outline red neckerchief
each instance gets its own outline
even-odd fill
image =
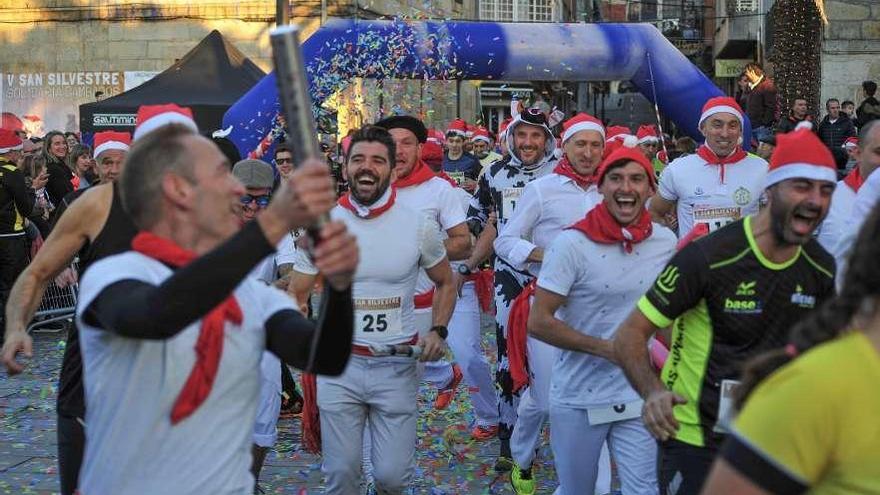
[[[459,185],[457,181],[449,176],[445,171],[441,170],[440,171],[436,173],[436,176],[448,182],[454,187],[459,187]]]
[[[512,389],[515,393],[529,384],[527,341],[527,323],[530,312],[530,300],[536,291],[536,282],[533,278],[516,297],[511,305],[507,324],[507,345],[509,369],[512,381]]]
[[[731,164],[738,162],[747,157],[747,153],[738,145],[731,154],[722,158],[717,156],[715,152],[710,149],[707,145],[704,144],[697,148],[697,154],[706,161],[708,165],[716,165],[720,166],[720,173],[721,183],[725,184],[725,166]]]
[[[562,176],[573,179],[579,187],[586,190],[589,186],[595,182],[595,176],[584,176],[576,172],[565,155],[559,161],[553,172]]]
[[[394,188],[403,188],[418,185],[429,180],[435,176],[434,172],[420,159],[411,171],[409,175],[404,178],[395,180],[393,184]]]
[[[201,327],[195,347],[196,361],[184,386],[174,403],[171,415],[171,423],[175,424],[191,415],[207,398],[210,393],[216,376],[223,350],[225,321],[238,325],[242,323],[243,315],[235,296],[231,295],[201,319]],[[172,241],[147,231],[142,231],[133,238],[132,248],[140,253],[176,268],[183,267],[198,257],[194,252],[181,248]]]
[[[360,218],[369,219],[376,218],[388,210],[394,205],[396,197],[396,192],[394,188],[391,188],[390,196],[387,202],[382,206],[375,208],[368,208],[368,213],[366,217],[361,216],[351,199],[351,193],[349,192],[342,196],[338,201],[339,205],[351,211]]]
[[[634,245],[647,239],[652,234],[652,223],[650,214],[645,208],[635,223],[626,227],[622,227],[607,209],[605,202],[601,202],[587,214],[585,218],[568,228],[580,231],[593,241],[602,244],[609,244],[622,243],[626,253],[631,253]]]
[[[864,182],[864,178],[861,177],[860,171],[857,165],[844,179],[844,183],[857,193]]]

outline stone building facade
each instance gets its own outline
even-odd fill
[[[821,96],[822,105],[829,98],[854,101],[857,105],[864,96],[861,90],[861,83],[867,79],[880,83],[880,3],[876,0],[826,0],[825,11],[828,22],[824,31],[821,58],[822,73]]]

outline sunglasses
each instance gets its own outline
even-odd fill
[[[268,206],[270,202],[270,195],[253,196],[248,194],[241,196],[240,200],[241,204],[247,206],[256,201],[258,208],[264,208]]]
[[[294,161],[290,158],[279,158],[275,160],[275,163],[278,165],[287,163],[288,164],[292,164],[293,162]]]

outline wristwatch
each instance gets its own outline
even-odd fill
[[[468,266],[464,264],[461,264],[457,266],[457,270],[458,274],[465,276],[469,275],[473,272],[472,271]]]
[[[441,338],[445,340],[447,338],[448,334],[448,330],[446,326],[438,325],[432,327],[429,331],[432,331],[437,333]]]

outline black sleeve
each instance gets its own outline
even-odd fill
[[[274,251],[257,222],[250,222],[237,234],[213,250],[180,269],[158,286],[131,279],[122,280],[105,287],[85,310],[83,318],[90,325],[128,337],[146,339],[164,339],[174,336],[188,325],[202,317],[223,301],[259,262]]]
[[[73,186],[70,181],[71,176],[66,173],[65,169],[61,168],[63,165],[54,164],[46,166],[49,173],[49,178],[45,187],[53,204],[58,205],[64,197],[73,190]]]
[[[735,470],[752,482],[768,492],[781,495],[798,495],[804,493],[810,488],[780,468],[779,464],[769,460],[752,446],[739,439],[737,435],[729,435],[722,447],[720,453],[720,457],[727,461]]]
[[[698,242],[692,242],[675,254],[657,278],[655,282],[645,295],[645,300],[650,303],[649,307],[639,305],[643,312],[655,310],[660,314],[645,314],[658,326],[663,327],[661,320],[673,320],[697,305],[704,296],[708,270],[708,262],[704,253]]]
[[[321,319],[316,323],[291,309],[280,311],[271,316],[266,324],[267,340],[266,347],[285,362],[299,369],[325,375],[340,375],[345,369],[350,355],[353,336],[353,326],[354,316],[351,290],[339,291],[334,290],[327,284],[322,298]],[[308,361],[311,348],[314,349],[315,360],[310,367]],[[316,335],[316,329],[321,329],[320,335]]]
[[[3,183],[13,200],[18,213],[23,217],[27,217],[31,215],[35,201],[35,197],[33,191],[26,185],[23,174],[18,170],[8,170],[4,169],[3,175]]]
[[[775,119],[775,114],[777,103],[777,92],[775,87],[769,84],[768,83],[763,95],[763,105],[762,120],[761,124],[769,126],[771,125]]]

